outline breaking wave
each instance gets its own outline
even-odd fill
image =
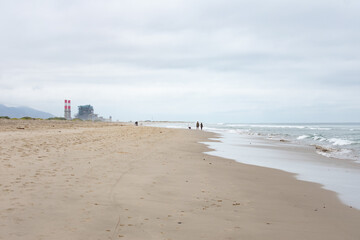
[[[328,142],[333,143],[331,144],[336,146],[337,145],[339,146],[350,145],[354,143],[353,141],[343,139],[335,138],[330,138],[332,139],[328,139]]]

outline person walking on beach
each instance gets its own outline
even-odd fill
[[[201,123],[200,125],[201,131],[203,128],[203,123]]]
[[[196,127],[198,130],[199,128],[199,122],[197,120]]]

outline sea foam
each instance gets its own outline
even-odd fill
[[[307,135],[302,135],[296,138],[299,140],[305,139],[311,137]]]

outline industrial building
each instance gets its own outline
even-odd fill
[[[93,106],[89,105],[81,105],[83,106],[78,106],[78,113],[76,114],[76,118],[83,120],[100,121],[109,121],[105,119],[97,114],[94,113],[94,109]]]

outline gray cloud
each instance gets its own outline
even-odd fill
[[[146,118],[150,115],[189,118],[202,116],[226,122],[228,117],[244,119],[242,112],[249,112],[248,121],[279,121],[288,119],[286,113],[296,108],[299,119],[303,115],[303,121],[313,121],[307,110],[321,108],[326,120],[327,112],[330,120],[339,121],[335,116],[334,108],[347,117],[341,121],[358,121],[360,116],[354,109],[358,109],[360,82],[359,78],[360,62],[359,2],[350,0],[290,1],[277,0],[267,1],[190,1],[186,0],[170,1],[80,1],[0,1],[0,102],[12,105],[22,105],[26,103],[58,115],[62,114],[62,99],[73,98],[73,104],[93,104],[98,112],[124,120],[135,118]],[[277,118],[268,117],[278,110]],[[250,114],[249,109],[263,113]]]

